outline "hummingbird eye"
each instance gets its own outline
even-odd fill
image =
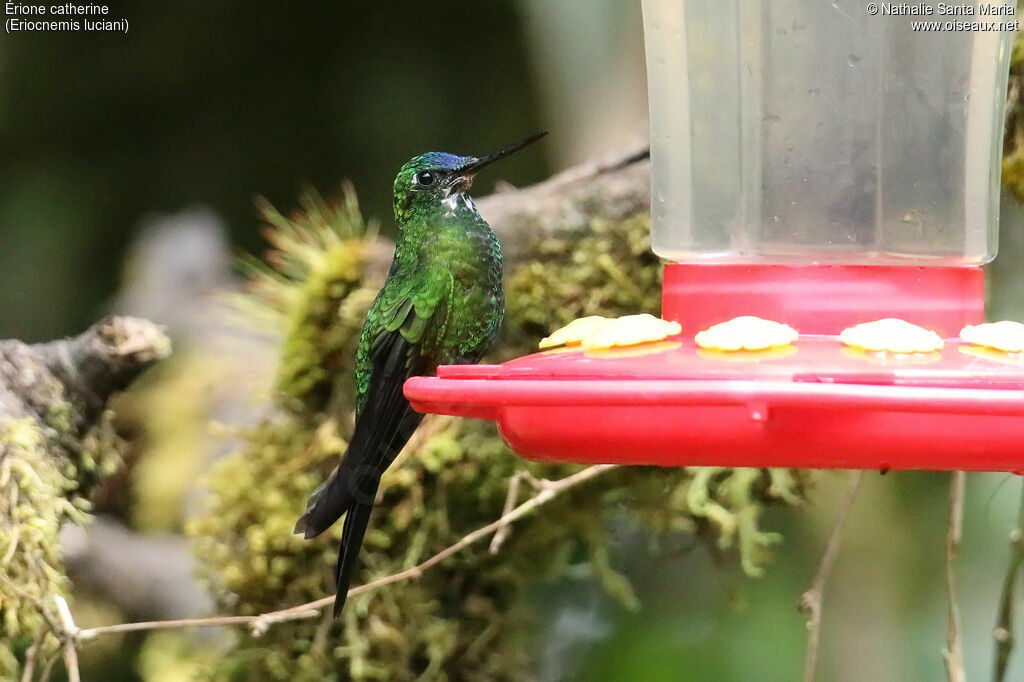
[[[421,187],[429,187],[435,184],[438,175],[430,171],[421,171],[414,176],[414,180],[415,184]]]

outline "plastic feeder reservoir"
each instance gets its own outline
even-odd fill
[[[666,259],[662,317],[680,323],[683,333],[664,341],[608,350],[556,349],[493,366],[447,366],[434,377],[411,378],[404,389],[417,410],[495,419],[507,443],[526,457],[572,461],[695,465],[950,469],[1024,471],[1024,355],[959,342],[961,328],[983,322],[984,295],[981,265],[996,256],[1003,115],[1012,33],[994,31],[913,31],[914,16],[869,15],[864,3],[814,0],[643,0],[650,103],[654,251]],[[694,334],[738,316],[757,316],[789,325],[801,334],[795,343],[762,351],[708,351],[695,345]],[[847,346],[837,336],[846,328],[884,318],[897,318],[937,333],[943,347],[911,352]]]

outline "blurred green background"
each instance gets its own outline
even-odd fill
[[[541,127],[553,131],[543,151],[516,156],[503,167],[503,180],[523,185],[592,155],[617,149],[646,136],[646,107],[639,3],[537,0],[253,3],[237,1],[159,3],[137,0],[112,3],[112,14],[130,19],[129,34],[14,34],[0,39],[0,336],[36,340],[73,333],[107,310],[123,285],[125,252],[150,217],[203,206],[225,226],[233,249],[261,249],[253,200],[258,194],[287,210],[307,183],[331,195],[344,177],[354,181],[366,213],[390,228],[390,187],[396,169],[414,153],[434,149],[481,154]],[[589,576],[569,576],[538,590],[535,647],[541,680],[794,680],[800,675],[806,633],[795,602],[811,581],[844,484],[843,475],[829,474],[804,510],[774,509],[764,525],[786,535],[766,576],[752,581],[702,550],[654,551],[627,527],[622,528],[623,569],[639,588],[643,609],[630,614],[604,595]],[[942,680],[945,606],[942,556],[948,476],[924,473],[879,475],[868,473],[850,522],[849,534],[826,597],[820,680]],[[992,662],[991,630],[1021,484],[1009,475],[970,476],[961,579],[966,657],[970,679],[987,679]],[[1005,197],[1002,255],[993,270],[992,307],[1001,318],[1022,316],[1017,260],[1024,249],[1021,215],[1013,200]],[[140,641],[129,639],[117,667],[109,649],[90,663],[108,679],[142,679],[134,657]],[[1024,656],[1017,655],[1016,674],[1024,677]],[[489,192],[494,180],[483,178],[480,193]]]
[[[15,33],[0,37],[0,248],[0,336],[39,339],[72,332],[94,318],[118,286],[121,258],[135,228],[146,214],[178,211],[196,204],[209,206],[227,223],[233,243],[252,250],[260,247],[253,196],[260,195],[287,209],[305,182],[330,193],[344,177],[354,181],[368,214],[390,220],[390,186],[397,168],[413,154],[435,149],[482,154],[544,126],[556,131],[547,166],[542,152],[510,160],[502,173],[513,184],[539,180],[556,165],[645,135],[642,71],[618,66],[642,64],[638,6],[588,7],[585,3],[447,2],[313,2],[262,4],[228,0],[221,2],[116,2],[110,12],[130,20],[129,34]],[[564,87],[582,68],[599,71],[585,75],[592,85],[605,67],[623,74],[598,88]],[[558,24],[574,35],[580,50],[566,49]],[[593,112],[568,126],[564,108]],[[616,118],[624,92],[632,94],[627,119]],[[637,80],[637,84],[617,89],[616,80]]]

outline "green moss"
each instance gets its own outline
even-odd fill
[[[0,422],[0,679],[15,678],[17,670],[15,652],[22,650],[34,641],[44,627],[46,617],[55,617],[54,596],[66,594],[67,582],[61,567],[58,537],[60,526],[66,520],[82,521],[84,516],[73,494],[78,485],[72,473],[48,452],[46,434],[33,419],[25,419]]]
[[[353,190],[347,188],[340,203],[330,204],[311,191],[302,197],[302,211],[288,219],[264,202],[260,207],[268,226],[265,234],[274,249],[267,255],[272,268],[251,260],[247,262],[251,280],[251,297],[240,301],[242,309],[284,335],[277,376],[277,384],[283,397],[295,400],[307,411],[322,411],[335,394],[337,377],[353,375],[355,346],[362,321],[377,291],[365,286],[363,278],[376,228],[363,222]]]
[[[660,314],[661,263],[650,249],[650,223],[648,215],[640,215],[620,223],[595,220],[588,230],[545,237],[536,241],[527,252],[523,263],[511,270],[506,284],[507,320],[504,335],[508,350],[520,353],[534,350],[536,340],[574,319],[588,315],[604,314],[609,316],[645,312]]]
[[[0,679],[16,676],[17,658],[44,632],[44,624],[56,618],[55,596],[66,596],[68,585],[61,559],[59,532],[64,521],[83,523],[88,519],[88,492],[97,481],[112,471],[120,460],[122,445],[111,424],[111,414],[104,413],[83,433],[74,407],[63,399],[63,388],[55,380],[42,378],[33,398],[46,407],[42,416],[6,417],[0,420]],[[48,635],[43,647],[51,650],[57,641]]]

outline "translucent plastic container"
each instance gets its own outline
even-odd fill
[[[894,15],[889,12],[908,3],[878,3],[874,16],[862,0],[643,0],[651,120],[653,241],[657,254],[677,262],[979,265],[996,256],[999,182],[1005,93],[1013,32],[994,30],[962,31],[945,23],[951,21],[1014,22],[1015,16],[943,16],[936,1],[933,16]],[[938,30],[913,30],[915,21],[938,21]]]

